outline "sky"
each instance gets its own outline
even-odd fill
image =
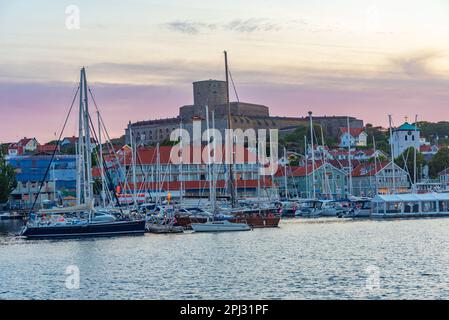
[[[344,0],[229,0],[225,1],[163,0],[96,1],[0,0],[0,126],[0,142],[12,142],[24,137],[35,137],[41,142],[52,140],[59,133],[73,97],[81,66],[87,66],[87,78],[111,136],[117,137],[123,134],[128,121],[146,120],[176,116],[180,106],[192,103],[192,82],[207,79],[224,79],[223,50],[228,51],[230,68],[240,101],[264,104],[270,107],[270,114],[281,116],[305,116],[310,109],[315,115],[351,115],[376,125],[388,126],[388,114],[392,114],[394,125],[400,125],[406,118],[432,121],[449,120],[449,0],[374,0],[370,1]],[[76,116],[64,131],[64,136],[76,135]],[[73,16],[72,5],[79,9],[79,29]]]

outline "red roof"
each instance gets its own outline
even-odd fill
[[[51,152],[51,153],[58,149],[58,146],[56,145],[44,144],[46,145],[38,145],[37,148],[37,152]]]
[[[376,174],[386,166],[390,163],[388,162],[377,163],[371,162],[373,163],[363,163],[354,168],[352,172],[352,176],[356,177],[371,176],[375,175]]]
[[[364,128],[350,128],[350,132],[351,136],[356,137],[354,136],[359,136],[361,133],[365,131]],[[348,128],[346,127],[340,127],[339,130],[339,136],[340,136],[345,133],[348,132]]]
[[[197,164],[204,163],[202,153],[207,157],[207,146],[200,146],[196,147],[192,146],[186,146],[182,155],[183,159],[181,160],[186,164]],[[137,151],[137,155],[136,164],[157,164],[157,147],[140,147]],[[172,149],[175,147],[169,146],[159,146],[159,156],[161,164],[166,164],[173,163],[171,160]],[[235,157],[235,162],[239,163],[256,162],[256,154],[251,152],[245,148],[243,154]],[[111,155],[105,156],[106,161],[111,161],[117,157],[122,164],[125,163],[130,164],[132,159],[131,152],[125,152],[124,154],[116,155]],[[173,158],[180,161],[181,153],[177,154],[175,148],[173,151]],[[225,149],[223,146],[222,151],[222,155],[221,157],[217,151],[217,159],[225,159]]]
[[[19,140],[18,144],[21,146],[26,146],[29,142],[29,141],[33,140],[32,138],[28,138],[24,137],[23,139]]]
[[[321,161],[315,161],[315,162],[314,166],[309,160],[307,166],[303,165],[304,166],[295,166],[287,167],[287,176],[290,177],[297,177],[306,176],[306,173],[311,174],[313,170],[313,168],[318,169],[322,166],[323,162]],[[275,177],[281,177],[285,175],[284,166],[279,166],[277,173],[276,171]]]
[[[339,169],[346,168],[350,167],[349,166],[349,161],[346,159],[342,159],[344,160],[330,160],[326,161],[328,162],[335,167]],[[351,164],[352,168],[354,168],[360,165],[361,163],[359,160],[351,159]]]

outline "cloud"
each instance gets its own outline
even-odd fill
[[[434,60],[443,56],[442,53],[435,51],[423,51],[425,52],[420,52],[401,56],[393,58],[390,61],[395,69],[409,76],[423,76],[432,75],[432,71],[430,66],[433,61]]]
[[[164,24],[165,27],[172,31],[187,34],[194,35],[210,31],[219,30],[243,33],[266,32],[273,31],[277,31],[281,29],[281,25],[272,21],[272,20],[264,18],[251,18],[247,19],[235,19],[226,23],[207,23],[191,21],[178,21],[180,20],[169,22]]]
[[[164,24],[171,30],[177,32],[188,34],[197,34],[206,30],[212,30],[216,29],[216,25],[214,24],[209,24],[197,22],[185,21],[174,21]]]
[[[280,25],[275,23],[268,19],[262,18],[251,18],[246,20],[240,19],[236,19],[227,24],[225,27],[228,30],[244,33],[260,32],[277,31],[281,29]]]

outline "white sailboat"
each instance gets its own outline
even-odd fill
[[[248,231],[252,229],[247,223],[239,222],[231,222],[227,220],[216,220],[217,215],[215,175],[215,168],[212,164],[212,170],[210,170],[211,165],[210,156],[210,139],[208,143],[209,148],[208,152],[209,158],[209,188],[210,198],[213,210],[213,216],[212,220],[204,223],[192,223],[191,228],[196,232],[216,232],[239,231]],[[228,129],[231,129],[231,124],[229,96],[229,80],[228,78],[229,74],[227,60],[227,54],[225,50],[224,54],[225,60],[226,83],[227,89],[228,119]],[[230,166],[230,183],[231,201],[234,206],[235,203],[235,195],[232,166],[232,163]],[[209,130],[209,114],[208,107],[206,104],[206,116],[207,130]],[[215,138],[214,136],[214,156],[215,154]],[[213,163],[215,163],[215,155]]]

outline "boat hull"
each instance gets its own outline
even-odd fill
[[[151,224],[147,224],[146,228],[149,233],[165,234],[166,233],[182,233],[184,232],[184,228],[181,226],[165,225]]]
[[[133,235],[144,234],[145,230],[145,220],[140,220],[138,221],[122,221],[102,223],[94,223],[82,225],[67,225],[55,226],[33,227],[26,227],[20,234],[28,239],[38,239],[61,238],[99,237],[104,236],[112,236]]]
[[[204,223],[208,221],[207,217],[198,217],[184,216],[180,216],[176,215],[176,226],[180,226],[184,228],[190,228],[192,223]]]
[[[276,217],[272,217],[250,216],[239,216],[229,220],[230,222],[237,223],[246,223],[252,228],[273,228],[278,227],[280,221],[280,217],[274,216]]]
[[[246,224],[242,223],[240,223],[218,224],[218,225],[207,223],[192,223],[191,225],[192,229],[196,232],[225,232],[244,231],[248,231],[252,229]]]
[[[12,214],[4,214],[0,215],[0,220],[23,220],[23,216],[14,214],[10,215]]]

